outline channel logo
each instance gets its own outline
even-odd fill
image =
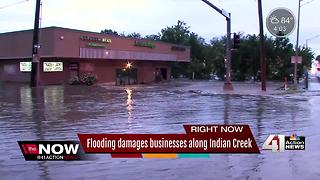
[[[305,150],[305,137],[303,136],[298,136],[295,134],[290,135],[292,136],[286,136],[285,139],[285,150]]]
[[[81,147],[79,142],[75,141],[18,141],[22,154],[23,153],[25,160],[30,161],[64,161],[79,160],[83,160],[85,159],[85,155],[82,148]]]
[[[298,136],[295,134],[293,134],[289,136],[281,135],[269,135],[262,147],[263,150],[272,150],[272,152],[283,152],[286,150],[305,150],[305,137],[303,136]]]

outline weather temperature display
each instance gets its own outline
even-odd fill
[[[295,18],[292,12],[289,10],[285,8],[278,8],[274,10],[268,15],[266,22],[267,22],[267,27],[270,33],[275,36],[278,37],[283,37],[287,36],[294,30],[295,26]]]

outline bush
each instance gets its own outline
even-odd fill
[[[69,84],[72,85],[77,85],[82,84],[82,83],[79,78],[78,76],[76,76],[72,77],[69,81]]]
[[[80,80],[82,83],[87,85],[90,86],[97,82],[97,76],[95,74],[89,73],[84,73],[80,75]]]
[[[97,75],[96,75],[92,73],[83,73],[79,76],[75,76],[70,79],[69,82],[70,85],[76,85],[85,84],[89,86],[90,86],[97,82]]]

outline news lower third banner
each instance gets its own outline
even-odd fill
[[[182,134],[78,134],[79,141],[18,141],[20,148],[26,160],[87,160],[90,154],[99,154],[103,153],[110,154],[114,158],[181,158],[204,157],[209,157],[209,154],[218,153],[242,153],[251,154],[260,152],[249,126],[247,125],[183,125],[186,133]]]

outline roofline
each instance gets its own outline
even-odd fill
[[[100,35],[105,35],[113,37],[125,39],[142,40],[146,40],[154,42],[166,44],[179,46],[182,47],[191,48],[191,46],[184,45],[171,43],[162,41],[158,41],[149,39],[141,39],[130,37],[119,36],[110,34],[105,34],[97,32],[83,30],[67,28],[64,27],[50,26],[48,27],[40,28],[43,30],[57,29],[70,31],[86,33],[90,33]],[[21,30],[8,32],[0,33],[0,36],[3,35],[7,34],[20,33],[26,32],[33,31],[33,29],[28,29],[26,30]]]
[[[71,57],[63,57],[48,55],[46,56],[40,56],[40,59],[46,59],[50,58],[55,59],[78,59],[82,60],[91,59],[96,59],[94,60],[101,59],[105,60],[107,59],[99,58],[89,58]],[[30,61],[31,63],[32,59],[32,56],[20,56],[18,57],[0,57],[0,61],[4,61],[21,60],[25,60],[26,62]],[[192,59],[185,60],[181,60],[178,59],[174,60],[160,60],[159,62],[163,61],[164,62],[190,62],[191,60]],[[158,61],[156,60],[146,60],[140,59],[142,60],[133,60],[136,61]],[[127,60],[125,59],[109,59],[112,60]]]

